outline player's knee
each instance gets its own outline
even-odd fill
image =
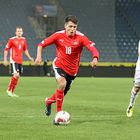
[[[15,73],[14,76],[17,80],[20,76],[20,74],[19,73]]]
[[[140,87],[134,87],[135,92],[139,92],[140,91]]]
[[[66,82],[67,81],[63,80],[59,82],[59,89],[64,90],[66,86]]]

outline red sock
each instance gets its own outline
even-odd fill
[[[13,92],[17,84],[18,79],[17,79],[14,77],[12,77],[9,84],[8,89],[8,90]]]
[[[8,91],[10,91],[12,89],[13,83],[12,85],[13,81],[12,83],[13,79],[12,81],[13,77],[11,77],[8,87]]]
[[[51,96],[53,97],[48,98],[46,102],[46,106],[48,103],[49,105],[55,102],[56,100],[56,93],[55,93]]]
[[[62,110],[62,106],[64,97],[64,91],[62,90],[57,90],[56,93],[56,102],[57,112],[61,111]]]
[[[14,78],[13,80],[12,93],[13,93],[16,87],[18,80],[19,79]]]

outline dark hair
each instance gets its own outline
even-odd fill
[[[24,29],[20,26],[16,26],[16,29]]]
[[[70,21],[74,23],[74,24],[78,24],[78,18],[77,20],[76,16],[72,15],[68,15],[65,19],[65,22],[69,22]]]

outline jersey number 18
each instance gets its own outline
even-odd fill
[[[71,54],[71,47],[67,47],[66,45],[66,54]]]

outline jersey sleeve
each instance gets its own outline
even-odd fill
[[[58,35],[59,34],[55,33],[53,34],[47,38],[45,39],[40,43],[39,44],[38,46],[42,46],[43,48],[55,43]]]
[[[6,45],[4,50],[7,51],[12,47],[12,41],[13,40],[9,39]]]
[[[95,58],[99,59],[99,53],[95,46],[95,43],[91,41],[85,36],[83,36],[82,40],[83,46],[85,46],[91,53],[93,57],[94,58]]]

